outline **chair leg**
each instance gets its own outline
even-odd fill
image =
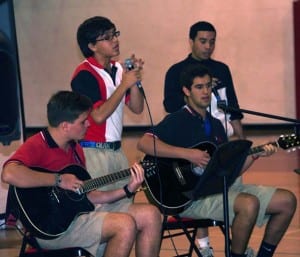
[[[163,226],[161,231],[161,235],[160,248],[161,249],[163,239],[170,238],[171,241],[175,252],[176,253],[176,257],[180,257],[180,255],[178,255],[178,252],[173,240],[172,237],[177,236],[182,234],[182,232],[178,233],[172,233],[172,235],[167,227],[165,230],[164,225],[165,224],[167,224],[168,216],[166,215],[164,215],[163,220]],[[164,234],[166,230],[167,230],[169,234],[167,235],[169,236],[164,236]]]
[[[26,252],[26,248],[28,245],[32,247],[37,251],[34,256],[39,257],[44,257],[44,254],[41,247],[39,245],[35,238],[31,236],[29,232],[25,232],[24,236],[23,237],[22,244],[20,252],[19,257],[26,257],[29,255]]]
[[[166,229],[162,228],[161,239],[161,243],[162,245],[162,241],[165,237],[165,239],[170,238],[171,241],[175,252],[177,254],[173,257],[192,257],[192,255],[193,249],[194,249],[192,244],[190,244],[189,248],[188,253],[184,254],[179,254],[175,245],[173,238],[174,237],[182,235],[190,236],[190,238],[196,238],[196,231],[193,227],[193,229],[187,229],[187,228],[182,226],[182,223],[181,225],[181,230],[182,228],[183,232],[178,232],[172,233],[170,232],[168,226]],[[163,220],[163,224],[167,224],[168,217],[169,216],[165,215]],[[164,236],[164,232],[167,231],[168,231],[169,234],[166,236]],[[190,233],[192,233],[192,237],[190,235]],[[189,243],[190,241],[190,239],[189,238]]]
[[[196,227],[191,230],[193,231],[188,231],[188,233],[192,234],[191,238],[193,243],[190,243],[189,249],[187,257],[192,257],[193,251],[194,249],[197,254],[199,256],[197,252],[198,251],[198,247],[196,251],[194,247],[195,246],[194,244],[196,237],[197,233],[197,229]],[[202,257],[201,253],[200,256]]]
[[[192,255],[193,250],[194,250],[198,257],[202,257],[202,256],[196,244],[195,243],[196,236],[197,232],[197,228],[195,227],[192,233],[192,237],[190,234],[187,228],[184,224],[180,216],[176,215],[175,217],[177,218],[180,223],[180,224],[186,235],[190,243],[190,246],[189,253],[188,257],[191,257]]]
[[[19,253],[19,257],[23,257],[26,249],[27,244],[27,240],[25,236],[25,234],[22,240],[22,243],[21,248]]]

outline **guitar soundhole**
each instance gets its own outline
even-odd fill
[[[190,165],[192,166],[191,169],[194,175],[199,176],[201,176],[204,172],[205,168],[198,166],[197,166],[193,164]]]

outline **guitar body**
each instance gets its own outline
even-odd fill
[[[149,201],[165,212],[170,214],[174,214],[182,211],[186,205],[187,205],[192,201],[189,196],[189,192],[194,189],[199,179],[200,174],[196,172],[200,169],[196,167],[188,161],[183,159],[163,158],[146,155],[143,160],[151,161],[156,164],[156,176],[145,177],[145,183],[147,186],[145,193]],[[216,149],[216,146],[208,141],[192,147],[203,151],[206,150],[211,156]]]
[[[62,189],[58,187],[47,187],[25,188],[20,188],[12,186],[12,199],[17,203],[19,213],[19,217],[23,225],[35,235],[35,236],[46,239],[56,238],[65,232],[73,221],[77,216],[94,210],[94,206],[87,198],[85,193],[80,195],[74,192]],[[76,165],[72,165],[65,168],[59,172],[61,174],[66,173],[73,174],[82,180],[90,179],[88,172],[83,167]],[[35,170],[42,172],[52,172],[39,168],[32,168]]]
[[[191,148],[207,151],[212,158],[215,157],[215,163],[211,160],[205,168],[199,174],[200,167],[196,167],[188,161],[183,159],[169,158],[163,158],[146,155],[143,160],[154,163],[156,167],[155,175],[145,177],[146,191],[146,195],[149,201],[158,207],[163,212],[169,214],[177,214],[185,209],[185,207],[195,199],[197,199],[197,190],[201,192],[201,196],[209,195],[222,192],[223,186],[223,180],[222,176],[226,175],[227,179],[227,185],[230,186],[239,174],[245,159],[249,155],[264,152],[263,145],[255,147],[250,149],[252,142],[247,140],[235,140],[218,146],[218,149],[212,142],[203,142]],[[286,150],[290,148],[297,148],[300,144],[300,138],[296,135],[281,135],[277,141],[267,143]],[[219,170],[225,174],[220,176],[215,173]]]

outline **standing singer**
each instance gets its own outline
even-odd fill
[[[79,27],[77,33],[77,40],[82,53],[86,59],[77,67],[73,75],[71,83],[72,90],[87,96],[93,101],[93,109],[88,118],[90,124],[85,137],[80,143],[83,148],[86,161],[86,165],[92,177],[96,177],[106,175],[124,169],[128,168],[128,161],[121,147],[121,140],[123,125],[123,117],[124,107],[128,106],[131,111],[136,114],[142,113],[144,106],[144,100],[143,95],[136,84],[142,80],[143,59],[138,59],[133,55],[131,58],[134,68],[130,70],[124,69],[120,63],[112,59],[120,55],[118,38],[120,34],[116,27],[108,18],[97,16],[85,20]],[[136,223],[137,229],[136,256],[143,257],[151,257],[158,256],[160,244],[161,216],[157,208],[149,204],[132,204],[136,188],[131,187],[128,183],[128,179],[105,186],[103,190],[118,190],[123,188],[126,193],[127,197],[116,202],[102,205],[102,210],[110,212],[125,212],[130,214]]]

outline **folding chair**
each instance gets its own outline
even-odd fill
[[[163,225],[162,230],[162,241],[165,239],[171,239],[172,244],[177,257],[192,257],[193,251],[198,255],[196,256],[202,257],[196,244],[195,245],[195,240],[198,228],[211,227],[218,226],[221,230],[223,234],[225,233],[224,222],[220,221],[208,219],[197,219],[183,218],[178,215],[171,216],[169,215],[164,215]],[[189,243],[189,248],[187,252],[179,254],[178,250],[175,245],[174,238],[180,236],[185,236]]]
[[[80,247],[76,247],[57,249],[54,250],[42,249],[39,245],[35,237],[31,236],[30,232],[26,232],[23,237],[21,248],[19,253],[19,257],[94,257],[89,252],[84,249]]]

